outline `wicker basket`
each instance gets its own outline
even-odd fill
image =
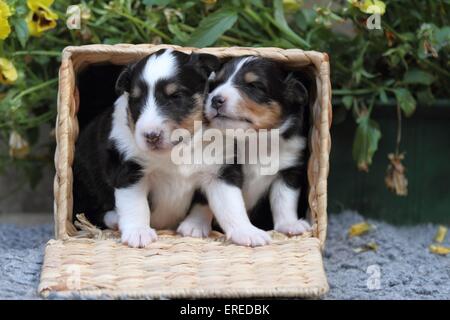
[[[164,45],[92,45],[66,48],[63,53],[59,76],[58,113],[56,125],[57,148],[55,155],[56,176],[54,182],[55,210],[55,239],[47,243],[39,291],[44,296],[51,294],[60,297],[178,298],[237,297],[317,297],[329,290],[320,253],[325,241],[327,222],[327,179],[329,168],[331,109],[331,91],[328,56],[323,53],[293,49],[284,50],[276,48],[244,48],[240,47],[195,49]],[[160,231],[158,240],[145,249],[128,248],[119,242],[117,233],[97,230],[86,222],[82,225],[83,231],[77,232],[72,223],[72,165],[74,157],[74,145],[79,132],[77,117],[79,98],[76,82],[76,74],[89,64],[105,62],[123,65],[168,46],[186,52],[200,52],[213,54],[223,59],[245,55],[257,55],[281,62],[291,69],[312,68],[315,78],[317,97],[312,106],[309,142],[310,155],[307,168],[309,188],[309,215],[313,224],[313,231],[298,237],[287,237],[272,231],[273,241],[271,245],[254,248],[237,246],[227,242],[222,235],[216,234],[206,240],[177,236],[172,232]]]

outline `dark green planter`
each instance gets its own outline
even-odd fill
[[[409,181],[409,194],[405,197],[399,197],[387,190],[384,181],[385,174],[388,163],[387,154],[395,150],[395,141],[397,126],[396,109],[392,106],[377,106],[373,112],[373,117],[380,124],[382,135],[379,146],[369,173],[358,172],[351,153],[355,126],[354,120],[349,114],[343,122],[333,125],[331,132],[332,137],[331,164],[329,182],[329,212],[339,212],[343,209],[353,209],[365,216],[381,219],[396,224],[405,224],[430,222],[450,224],[450,101],[442,101],[435,106],[425,107],[419,107],[411,118],[403,119],[403,130],[401,151],[406,151],[406,158],[404,164],[407,169],[406,173]]]

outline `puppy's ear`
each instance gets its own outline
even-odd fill
[[[135,64],[128,64],[123,70],[118,77],[117,81],[116,82],[115,89],[116,93],[120,96],[121,95],[125,92],[130,92],[131,86],[131,75],[134,65]]]
[[[308,103],[309,99],[308,92],[304,85],[298,80],[294,78],[292,74],[289,74],[286,78],[284,82],[285,84],[285,88],[284,95],[290,105],[294,105],[297,107],[305,107]]]
[[[203,73],[206,78],[208,78],[210,74],[214,71],[217,71],[220,67],[220,61],[216,56],[209,54],[199,53],[201,54],[193,53],[190,58],[190,63],[194,65],[201,73]]]

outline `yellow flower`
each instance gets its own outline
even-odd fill
[[[383,15],[385,12],[386,6],[384,2],[379,0],[348,0],[350,3],[364,13],[371,14],[378,14]]]
[[[7,3],[2,0],[0,0],[0,40],[3,40],[7,38],[11,31],[11,28],[8,21],[8,17],[11,16],[11,11]]]
[[[30,35],[35,36],[41,36],[43,32],[56,27],[56,21],[58,18],[57,14],[55,13],[49,8],[54,1],[55,0],[28,0],[27,5],[30,11],[26,19]]]
[[[14,83],[17,79],[18,76],[17,71],[12,63],[12,62],[5,58],[0,58],[0,83],[5,84],[10,84]]]
[[[303,5],[303,0],[283,0],[283,6],[285,11],[288,12],[295,12],[299,10]]]

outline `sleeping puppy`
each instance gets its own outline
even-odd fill
[[[261,164],[247,164],[243,165],[244,180],[242,189],[246,207],[248,211],[254,208],[260,199],[265,196],[269,197],[275,230],[290,235],[298,235],[310,229],[310,225],[304,220],[298,219],[297,209],[300,192],[301,165],[302,157],[306,144],[306,140],[302,133],[303,114],[308,102],[308,93],[304,86],[289,73],[283,70],[277,63],[263,58],[247,56],[233,59],[224,65],[214,78],[210,85],[210,93],[206,103],[205,112],[206,117],[210,122],[211,127],[224,130],[229,129],[253,129],[257,131],[263,129],[279,129],[279,138],[278,169],[275,174],[261,175]]]
[[[220,225],[234,243],[246,245],[264,245],[271,239],[265,232],[253,226],[247,216],[241,190],[240,168],[235,165],[176,164],[173,160],[173,151],[184,143],[183,136],[173,135],[178,130],[187,131],[192,137],[194,147],[200,130],[193,123],[202,120],[206,85],[209,74],[220,65],[216,56],[205,54],[187,54],[169,49],[163,49],[125,68],[117,80],[116,89],[120,95],[113,107],[96,118],[82,131],[77,142],[74,163],[74,214],[84,212],[90,221],[101,227],[119,228],[122,242],[132,247],[144,247],[158,237],[154,229],[176,228],[185,218],[195,191],[199,190],[204,193]],[[186,219],[186,224],[199,219],[195,209]],[[200,216],[211,223],[211,211],[202,211]]]

